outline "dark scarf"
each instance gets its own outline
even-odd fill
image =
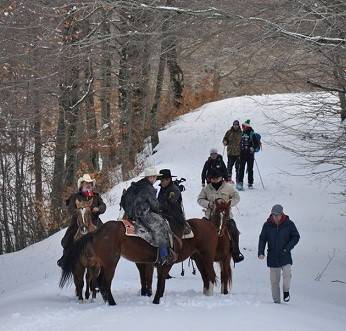
[[[211,185],[216,189],[214,190],[218,190],[221,186],[223,182],[221,181],[217,183],[211,183]]]

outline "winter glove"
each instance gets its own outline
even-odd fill
[[[213,209],[215,204],[214,202],[209,202],[208,207],[209,209]]]

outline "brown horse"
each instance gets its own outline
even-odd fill
[[[70,277],[78,264],[81,260],[84,267],[95,266],[100,266],[102,269],[97,281],[103,299],[111,305],[116,305],[111,292],[111,284],[117,264],[121,256],[133,262],[153,265],[157,259],[157,249],[150,245],[141,238],[126,236],[125,229],[123,222],[109,221],[94,233],[87,234],[74,244],[67,257],[67,262],[64,267],[59,286],[63,287]],[[211,292],[216,278],[213,264],[217,243],[217,233],[213,224],[199,220],[191,220],[190,223],[194,233],[194,238],[185,241],[181,248],[181,241],[175,237],[175,247],[180,247],[177,251],[178,255],[177,262],[185,260],[189,256],[194,255],[197,264],[201,269],[205,292]],[[157,266],[158,278],[157,283],[157,287],[153,303],[158,304],[164,293],[166,277],[172,265],[166,265],[162,266]]]
[[[214,225],[217,232],[218,239],[217,240],[217,248],[213,258],[215,262],[219,262],[221,271],[221,294],[228,294],[231,286],[232,276],[232,270],[230,265],[232,248],[232,241],[228,231],[227,224],[230,218],[229,214],[230,202],[226,202],[222,199],[216,199],[213,210],[211,214],[210,221],[205,220],[193,219],[186,221],[189,222],[199,221]],[[141,285],[141,295],[151,296],[152,292],[153,265],[143,264],[137,264],[137,267],[140,273]],[[194,259],[203,279],[204,285],[203,293],[208,294],[208,280],[203,269],[203,265],[200,261],[198,254],[190,256]],[[183,247],[189,244],[189,239],[183,239]],[[180,259],[175,262],[180,262],[184,259]]]
[[[218,233],[218,241],[216,253],[214,260],[215,262],[219,262],[221,271],[221,294],[228,294],[231,288],[232,280],[231,258],[232,246],[232,240],[228,230],[227,223],[230,219],[229,213],[231,201],[227,202],[222,199],[216,199],[213,210],[211,215],[210,220],[216,226]]]
[[[86,290],[85,295],[86,299],[89,299],[91,288],[92,294],[92,298],[96,298],[96,287],[95,280],[100,272],[100,267],[94,261],[90,261],[89,264],[84,260],[77,262],[73,274],[74,283],[76,288],[76,295],[79,300],[83,300],[83,295],[84,279],[85,269],[87,269],[86,276]],[[78,213],[77,218],[77,222],[78,228],[74,237],[74,242],[76,242],[85,235],[96,231],[97,227],[93,224],[92,219],[92,213],[91,209],[92,203],[92,199],[88,201],[82,201],[76,200],[76,206]],[[93,255],[89,250],[88,255]]]

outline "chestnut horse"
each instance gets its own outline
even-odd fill
[[[70,278],[74,271],[80,260],[84,267],[102,267],[101,272],[97,280],[100,291],[104,301],[111,305],[116,305],[111,292],[111,284],[115,271],[116,267],[121,256],[133,262],[153,265],[157,259],[157,249],[138,237],[134,237],[126,236],[125,227],[122,222],[114,221],[109,221],[100,228],[96,232],[87,234],[78,241],[74,243],[66,258],[66,263],[64,267],[60,281],[60,287],[63,287]],[[217,233],[214,225],[204,221],[195,219],[189,222],[194,233],[194,238],[184,241],[184,245],[181,245],[181,240],[175,237],[174,242],[174,246],[178,257],[176,262],[182,261],[193,254],[196,262],[200,268],[204,284],[205,293],[210,294],[215,283],[216,277],[213,265],[213,260],[217,245]],[[157,287],[153,303],[159,304],[160,300],[164,293],[166,277],[172,266],[168,264],[163,266],[157,266],[158,279],[157,282]]]
[[[227,224],[230,218],[229,214],[230,202],[226,202],[222,199],[216,199],[212,213],[209,221],[206,220],[192,219],[186,222],[199,221],[209,224],[213,224],[217,232],[218,237],[217,242],[217,248],[213,258],[215,262],[219,262],[221,271],[221,294],[228,294],[231,286],[232,278],[232,271],[230,263],[232,254],[232,241],[228,231]],[[137,264],[137,267],[140,273],[141,287],[141,295],[151,296],[152,293],[153,265],[143,264]],[[204,284],[203,292],[207,293],[206,286],[208,280],[205,276],[205,272],[203,269],[203,264],[200,263],[198,256],[193,255],[191,256],[196,262],[196,264],[202,276]],[[183,247],[189,244],[190,239],[183,239]],[[180,259],[175,262],[180,262],[184,259]]]

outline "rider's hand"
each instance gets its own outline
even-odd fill
[[[93,213],[97,213],[99,210],[99,208],[98,207],[94,207],[92,210]]]
[[[264,255],[260,255],[257,257],[261,260],[262,260],[266,257]]]
[[[213,209],[215,204],[214,202],[209,202],[208,207],[209,209]]]

